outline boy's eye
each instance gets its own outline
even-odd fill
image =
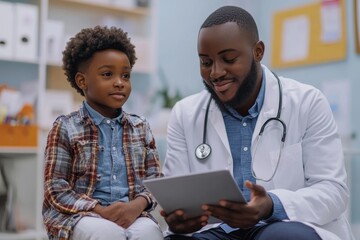
[[[112,73],[110,72],[106,72],[102,73],[102,76],[107,77],[111,77],[112,75]]]
[[[124,73],[123,75],[122,73],[122,78],[125,79],[130,79],[130,73]]]

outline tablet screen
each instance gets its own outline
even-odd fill
[[[220,200],[226,200],[247,203],[241,191],[232,176],[228,170],[218,170],[215,171],[178,176],[171,177],[167,177],[144,180],[143,183],[147,189],[151,192],[160,205],[166,213],[170,213],[178,209],[183,209],[188,216],[198,216],[202,215],[203,211],[200,207],[204,204],[210,204],[217,205]],[[220,220],[212,217],[209,221],[209,223],[221,222]]]

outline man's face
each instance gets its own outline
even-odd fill
[[[231,22],[201,29],[199,33],[198,44],[198,50],[200,61],[200,72],[207,88],[216,100],[228,105],[241,111],[247,111],[253,104],[256,98],[261,83],[257,68],[258,62],[254,57],[254,48],[257,44],[250,40],[251,38],[247,35],[245,31],[241,31],[237,23]]]

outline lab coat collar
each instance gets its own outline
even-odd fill
[[[265,89],[265,94],[264,101],[260,114],[267,118],[271,117],[275,117],[277,114],[278,107],[279,103],[279,89],[276,77],[275,76],[265,65],[262,65],[263,71],[265,75],[266,86]],[[282,102],[282,109],[283,109],[285,105],[284,96],[284,91],[282,94],[283,101]]]

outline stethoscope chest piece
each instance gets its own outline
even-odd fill
[[[210,145],[209,145],[205,143],[201,143],[203,144],[198,145],[195,151],[196,158],[197,157],[199,160],[203,160],[207,158],[211,153],[211,149]]]

